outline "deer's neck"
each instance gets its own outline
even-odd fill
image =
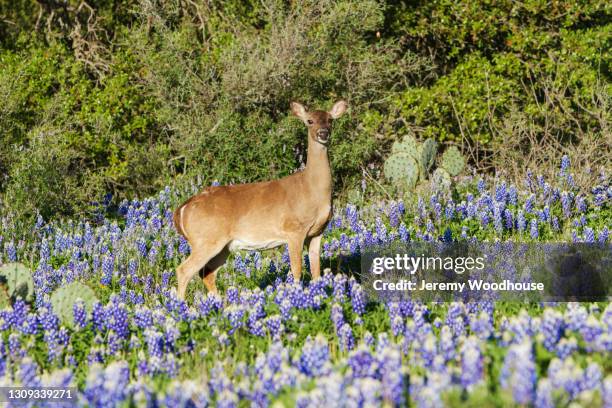
[[[304,175],[308,182],[311,188],[311,191],[315,192],[320,200],[331,201],[332,178],[327,149],[324,145],[312,140],[309,136],[308,145],[307,160]]]

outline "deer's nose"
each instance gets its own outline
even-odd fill
[[[328,140],[330,132],[328,128],[322,128],[318,130],[317,131],[317,137],[318,137],[320,141],[325,142]]]

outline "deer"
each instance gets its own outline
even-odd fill
[[[316,110],[310,111],[303,105],[297,102],[291,102],[290,111],[306,125],[308,132],[306,165],[303,169],[283,178],[261,182],[209,187],[188,199],[173,212],[173,221],[176,229],[191,245],[191,254],[176,268],[177,284],[177,297],[184,300],[188,283],[201,270],[203,282],[209,293],[217,294],[216,279],[218,270],[224,265],[230,253],[237,250],[265,250],[284,245],[288,246],[291,273],[296,283],[301,280],[303,247],[307,244],[312,280],[320,278],[320,251],[322,235],[332,216],[332,175],[328,155],[332,121],[342,116],[349,106],[341,99],[328,111]]]

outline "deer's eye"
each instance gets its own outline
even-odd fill
[[[312,120],[308,119],[307,122],[310,126],[311,125],[314,123]]]

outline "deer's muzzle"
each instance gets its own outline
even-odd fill
[[[325,128],[318,129],[316,134],[319,142],[324,144],[328,142],[330,133],[329,129]]]

